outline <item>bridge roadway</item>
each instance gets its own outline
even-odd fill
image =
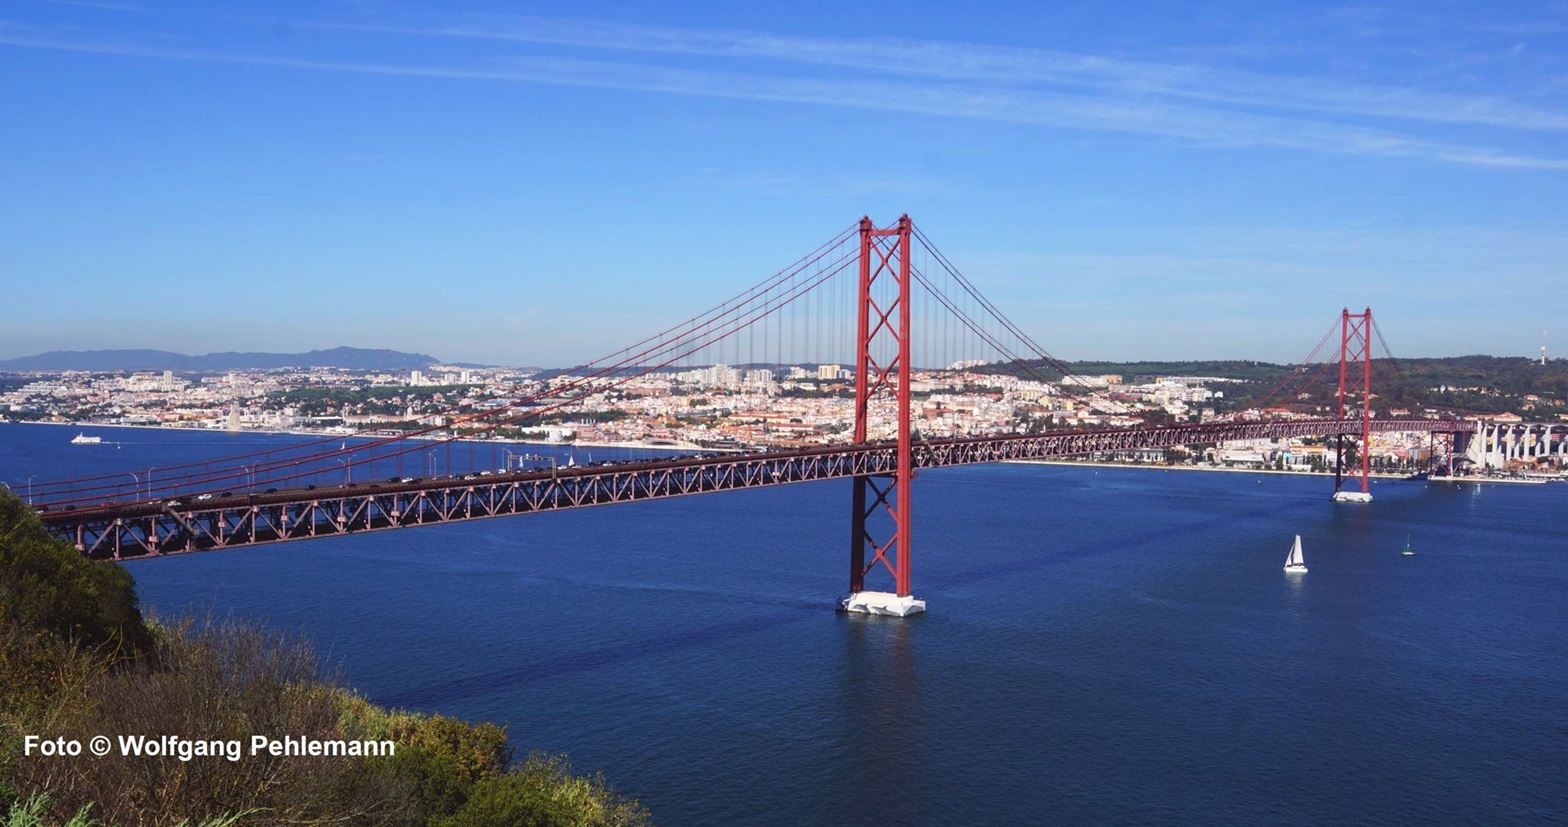
[[[896,443],[874,442],[851,445],[512,472],[396,482],[350,484],[150,502],[119,502],[40,514],[50,533],[69,540],[88,558],[117,560],[219,549],[518,514],[892,472],[895,466]],[[921,440],[912,447],[916,469],[1251,439],[1317,436],[1360,432],[1360,419],[1224,423],[1134,429],[1055,431],[1042,434]],[[1377,432],[1473,432],[1477,424],[1467,420],[1373,419],[1370,428]]]

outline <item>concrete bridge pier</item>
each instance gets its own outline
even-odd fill
[[[1556,423],[1522,423],[1479,420],[1474,432],[1466,442],[1463,456],[1478,468],[1497,470],[1505,469],[1510,462],[1535,463],[1542,459],[1554,459],[1561,464],[1568,459],[1568,435]]]

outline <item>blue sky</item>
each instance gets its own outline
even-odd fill
[[[9,299],[0,309],[0,359],[54,349],[299,350],[340,345],[390,347],[474,362],[553,365],[581,362],[685,317],[771,274],[866,214],[884,223],[907,211],[945,254],[1036,339],[1061,358],[1300,360],[1343,306],[1372,306],[1395,355],[1535,354],[1543,329],[1563,354],[1568,341],[1568,3],[1124,3],[847,6],[841,3],[145,3],[134,0],[11,0],[0,12],[0,265]]]

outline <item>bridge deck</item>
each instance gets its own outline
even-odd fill
[[[116,503],[42,514],[49,532],[72,541],[87,557],[114,560],[210,550],[466,520],[827,479],[891,473],[895,465],[895,445],[885,442],[832,447],[530,471],[485,476],[304,488],[176,501]],[[913,449],[916,469],[1249,439],[1321,436],[1361,431],[1361,420],[1280,421],[1177,426],[1145,429],[1092,430],[921,441]],[[1371,422],[1376,432],[1467,432],[1476,429],[1473,421],[1385,419]]]

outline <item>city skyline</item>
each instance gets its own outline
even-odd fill
[[[1116,19],[1062,8],[975,15],[923,4],[849,28],[825,6],[733,12],[690,6],[538,5],[527,18],[485,7],[228,6],[222,11],[28,0],[0,15],[0,59],[15,82],[0,97],[19,127],[0,137],[0,173],[11,184],[0,222],[13,295],[0,330],[0,360],[53,350],[298,351],[347,345],[432,353],[456,362],[562,366],[586,361],[715,303],[792,261],[865,213],[883,225],[905,212],[1007,313],[1062,359],[1300,359],[1342,307],[1372,306],[1396,356],[1533,355],[1568,307],[1559,287],[1568,257],[1560,134],[1568,130],[1568,7],[1517,4],[1431,9],[1419,4],[1321,5],[1265,13],[1240,5],[1137,4]]]

